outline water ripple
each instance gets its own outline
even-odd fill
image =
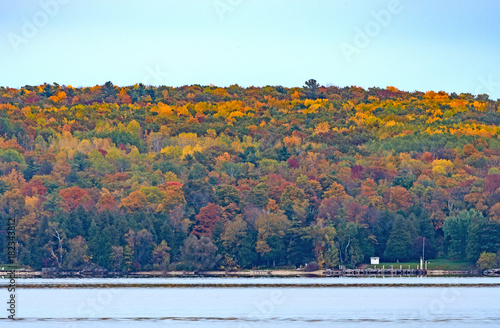
[[[408,284],[402,283],[369,283],[365,284],[361,283],[318,283],[298,284],[290,283],[286,284],[274,283],[206,283],[160,283],[156,284],[144,283],[58,283],[48,284],[26,283],[19,284],[16,288],[23,289],[38,289],[49,288],[72,289],[91,289],[114,288],[354,288],[361,288],[365,287],[376,288],[397,287],[395,288],[408,287],[422,287],[433,288],[437,287],[441,288],[452,287],[472,288],[491,287],[500,287],[500,281],[497,283],[412,283]]]
[[[355,323],[359,322],[384,323],[400,323],[423,322],[460,322],[475,321],[478,319],[468,318],[436,318],[432,319],[414,318],[397,318],[393,319],[373,318],[311,318],[289,317],[269,317],[265,318],[243,317],[119,317],[115,318],[111,317],[93,318],[16,318],[15,321],[34,322],[87,322],[110,321],[132,321],[147,322],[170,321],[175,321],[196,322],[203,321],[216,322],[220,321],[249,322],[261,323],[268,322],[288,322],[333,323]],[[487,318],[481,318],[481,322],[491,322],[500,320],[500,317],[491,317]],[[0,322],[5,321],[11,321],[11,319],[4,318],[0,318]]]

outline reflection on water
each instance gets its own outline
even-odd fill
[[[162,278],[126,279],[18,279],[18,319],[14,322],[1,319],[0,326],[35,327],[141,327],[145,326],[192,327],[329,327],[336,325],[343,327],[392,327],[403,326],[426,327],[491,327],[498,326],[500,321],[500,306],[498,300],[500,293],[500,278],[449,278],[428,277],[424,278]],[[0,295],[5,300],[7,292],[3,291]]]

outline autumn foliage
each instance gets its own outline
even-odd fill
[[[374,88],[323,86],[310,79],[303,87],[286,88],[281,86],[254,87],[199,85],[177,87],[136,85],[119,87],[111,83],[81,88],[55,84],[0,89],[0,214],[4,220],[14,217],[18,221],[20,263],[37,268],[53,266],[75,268],[92,263],[109,269],[118,270],[218,267],[227,268],[270,266],[298,266],[315,261],[319,267],[355,266],[376,255],[386,259],[419,259],[419,243],[428,242],[429,255],[460,259],[475,262],[482,252],[495,253],[500,247],[500,101],[481,95],[447,93],[442,91],[406,92],[393,87]],[[0,236],[6,236],[4,223],[0,228]],[[188,250],[196,250],[196,257],[189,257]],[[0,262],[8,261],[3,253]]]

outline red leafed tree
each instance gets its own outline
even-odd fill
[[[64,210],[68,211],[68,212],[76,209],[81,206],[88,210],[92,205],[92,201],[89,193],[85,190],[75,186],[65,189],[59,191],[59,195],[63,198],[63,202],[61,206]]]
[[[354,179],[362,179],[362,174],[364,170],[364,168],[362,166],[358,165],[354,165],[351,169],[351,178]]]
[[[279,202],[282,194],[286,188],[290,185],[293,185],[293,183],[287,180],[281,176],[279,175],[273,174],[269,176],[269,180],[266,183],[268,187],[268,194],[270,199],[274,199],[277,202]]]
[[[485,191],[491,193],[495,192],[499,187],[500,189],[500,174],[490,174],[492,175],[488,175],[485,180]]]
[[[105,157],[108,153],[106,150],[99,148],[98,151]]]
[[[298,162],[295,158],[291,157],[287,160],[289,168],[299,168],[299,166],[300,166]]]
[[[368,207],[368,206],[359,205],[359,204],[352,202],[347,205],[347,216],[349,221],[358,223],[363,222],[364,219],[367,213]]]
[[[21,191],[24,196],[32,197],[36,195],[43,196],[47,193],[47,189],[39,179],[32,179],[29,183],[25,184],[22,188]]]
[[[193,229],[192,233],[200,237],[203,236],[211,236],[212,230],[216,223],[220,218],[218,209],[216,205],[212,203],[208,203],[208,205],[200,209],[199,214],[195,216],[196,224]]]
[[[433,158],[433,157],[432,153],[428,152],[424,152],[421,156],[421,160],[427,162],[432,162]]]
[[[319,207],[319,211],[318,216],[328,222],[333,222],[338,220],[342,217],[340,217],[341,212],[340,210],[342,207],[342,199],[341,199],[337,197],[334,197],[330,198],[326,198],[321,202],[321,206]]]

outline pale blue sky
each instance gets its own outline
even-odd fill
[[[394,86],[407,91],[444,90],[450,92],[488,93],[493,99],[500,98],[500,1],[444,0],[382,0],[155,0],[3,0],[0,15],[0,85],[15,87],[55,82],[75,86],[90,86],[111,81],[117,85],[129,85],[141,82],[146,84],[180,86],[185,84],[260,86],[271,85],[302,86],[307,79],[314,78],[322,85],[377,87]],[[373,14],[382,12],[385,21],[378,22]]]

